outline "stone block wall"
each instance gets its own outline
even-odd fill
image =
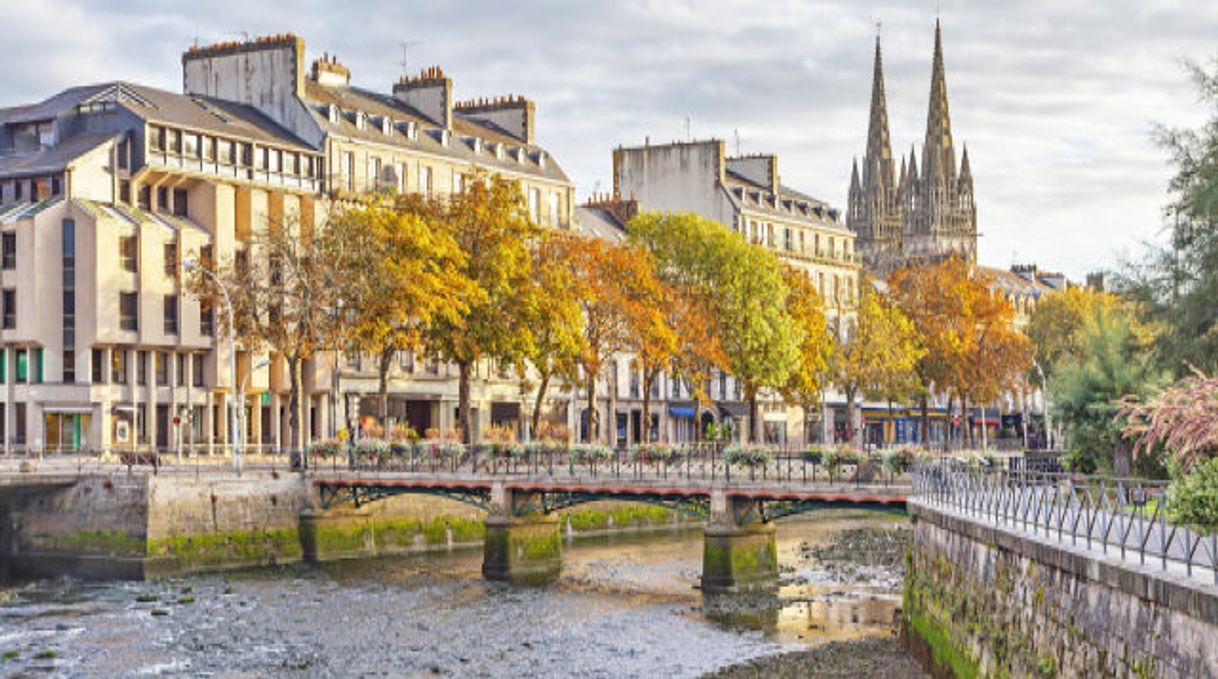
[[[1201,581],[1165,575],[1156,565],[1142,568],[1062,545],[989,526],[910,500],[909,511],[914,527],[907,565],[902,618],[905,643],[936,676],[1149,677],[1218,677],[1218,588]]]

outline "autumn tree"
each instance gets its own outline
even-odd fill
[[[1086,324],[1095,314],[1115,311],[1120,302],[1116,296],[1107,292],[1072,285],[1066,289],[1041,298],[1032,312],[1025,332],[1035,348],[1036,361],[1047,380],[1053,377],[1058,366],[1064,361],[1078,357],[1083,352],[1083,337]]]
[[[1015,309],[1004,296],[992,290],[990,278],[983,276],[975,276],[973,286],[968,287],[967,310],[972,324],[965,327],[961,369],[956,372],[958,379],[954,387],[966,414],[970,402],[981,405],[984,426],[985,405],[994,401],[1002,394],[1017,388],[1024,382],[1032,364],[1034,351],[1030,340],[1014,326]],[[971,428],[967,428],[968,440],[972,445]]]
[[[662,282],[656,277],[652,257],[645,251],[635,246],[614,244],[600,239],[567,236],[564,244],[567,260],[579,291],[578,298],[584,321],[584,341],[580,359],[586,383],[587,415],[586,441],[597,441],[601,435],[597,402],[597,380],[602,373],[605,361],[610,355],[631,350],[651,350],[654,343],[657,355],[670,340],[664,338],[665,311],[662,306],[664,295]],[[640,334],[654,333],[658,338],[639,339]]]
[[[329,229],[335,240],[343,244],[341,252],[335,253],[335,264],[345,274],[337,281],[345,332],[342,344],[375,356],[378,371],[379,419],[385,424],[388,414],[388,375],[395,355],[402,351],[419,349],[424,331],[434,322],[459,324],[473,289],[462,270],[467,257],[447,230],[445,220],[429,219],[439,212],[439,207],[395,205],[377,197],[339,210],[330,220]]]
[[[865,278],[860,285],[860,294],[856,315],[848,320],[832,354],[832,379],[846,398],[849,424],[852,436],[860,422],[856,399],[859,395],[891,401],[908,392],[920,359],[924,354],[915,326],[897,305]]]
[[[302,449],[302,424],[304,420],[302,373],[305,364],[320,352],[332,349],[341,324],[336,312],[340,295],[339,281],[346,275],[340,264],[349,245],[340,232],[286,219],[268,223],[265,228],[255,230],[245,247],[215,269],[214,274],[228,292],[233,309],[234,331],[246,350],[254,352],[266,350],[286,361],[290,383],[289,406],[290,447],[294,450]],[[198,297],[213,300],[218,297],[214,284],[204,275],[197,273],[187,279],[188,288]],[[210,262],[200,261],[197,266],[211,268]],[[219,324],[220,328],[227,332],[227,324]]]
[[[579,298],[580,290],[577,279],[568,263],[569,235],[548,231],[542,235],[533,251],[532,283],[542,293],[535,297],[536,302],[524,311],[531,316],[526,320],[534,339],[527,357],[538,377],[531,420],[531,432],[538,433],[544,400],[551,382],[558,377],[568,383],[578,382],[579,360],[585,348],[583,329],[584,321]],[[525,365],[521,364],[519,372],[523,380],[526,376]]]
[[[540,231],[531,220],[518,182],[496,175],[476,174],[466,179],[464,191],[450,195],[442,204],[426,206],[423,216],[450,235],[462,254],[456,272],[472,284],[462,296],[462,312],[434,317],[424,333],[426,346],[440,358],[457,365],[459,377],[458,398],[459,424],[465,443],[473,442],[473,431],[470,420],[471,384],[475,366],[483,359],[514,365],[525,359],[532,350],[533,337],[527,322],[538,299],[537,290],[533,284],[531,247]]]
[[[784,266],[784,278],[788,291],[786,309],[792,320],[801,331],[802,339],[798,347],[798,359],[787,380],[780,390],[784,397],[804,408],[806,417],[811,408],[819,406],[823,399],[823,390],[829,375],[833,344],[823,309],[822,299],[807,274],[789,266]]]

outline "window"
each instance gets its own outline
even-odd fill
[[[150,128],[150,145],[153,150],[158,151],[163,151],[165,147],[165,130],[166,129],[154,126]]]
[[[132,292],[120,292],[119,306],[120,318],[120,329],[130,331],[138,331],[138,293]]]
[[[176,354],[176,384],[181,385],[186,385],[186,354]]]
[[[157,188],[156,201],[156,210],[159,212],[166,212],[169,208],[169,191],[167,187],[162,186]]]
[[[549,221],[552,225],[558,223],[559,219],[559,194],[556,192],[552,192],[549,197]]]
[[[15,443],[23,446],[26,442],[26,404],[23,402],[17,402],[15,405],[15,417],[16,421],[15,430]]]
[[[217,140],[218,161],[222,164],[235,164],[234,144],[230,140],[224,139]]]
[[[198,387],[205,387],[204,372],[204,362],[205,356],[201,353],[192,354],[192,374],[193,386]]]
[[[180,135],[178,131],[173,129],[167,129],[165,136],[165,150],[172,153],[180,153]]]
[[[64,351],[63,356],[63,383],[74,383],[76,380],[75,367],[76,369],[75,361],[76,355],[75,351],[69,349]]]
[[[34,377],[35,383],[42,383],[44,380],[44,351],[42,347],[34,349],[35,368]]]
[[[131,181],[124,179],[119,181],[119,201],[128,205],[131,203]]]
[[[139,187],[138,196],[138,207],[143,210],[147,211],[151,211],[151,186],[143,185]]]
[[[91,383],[98,384],[104,383],[104,376],[103,353],[101,349],[95,348],[91,350]]]
[[[529,189],[528,196],[528,206],[530,219],[535,223],[539,223],[540,197],[540,189]]]
[[[117,146],[117,158],[118,169],[125,170],[129,169],[130,140],[128,137],[124,137]]]
[[[136,236],[121,236],[119,243],[119,251],[121,268],[126,271],[133,272],[137,272],[138,252],[138,242]]]
[[[15,269],[16,259],[17,255],[16,248],[16,232],[5,232],[2,236],[2,268],[5,270]]]
[[[154,368],[155,378],[157,386],[169,386],[169,378],[168,369],[169,363],[165,352],[158,352],[153,353],[154,363]]]
[[[202,155],[205,161],[215,161],[215,139],[212,137],[202,137]]]
[[[433,192],[433,175],[432,168],[428,167],[421,168],[420,183],[420,191],[430,198]]]
[[[200,247],[199,264],[209,270],[214,270],[213,253],[213,248],[209,243]]]
[[[464,177],[460,172],[454,171],[453,174],[452,187],[453,193],[462,193],[464,190]]]
[[[178,299],[177,295],[165,295],[163,302],[163,310],[164,332],[167,335],[174,335],[178,334]]]
[[[3,290],[2,297],[3,306],[2,329],[14,329],[16,325],[16,294],[15,289],[9,288]]]
[[[282,170],[282,151],[277,149],[268,150],[268,170],[273,173],[280,173]]]
[[[182,137],[183,142],[182,149],[182,155],[192,158],[199,158],[200,145],[199,136],[196,134],[184,134]]]
[[[366,185],[368,190],[375,190],[378,186],[380,174],[381,162],[379,158],[370,155],[367,160],[367,183]]]
[[[252,167],[254,157],[253,144],[241,144],[241,149],[240,162],[243,167]]]
[[[111,382],[118,384],[127,384],[128,379],[127,374],[128,365],[127,354],[125,350],[115,348],[111,350]]]
[[[406,165],[400,162],[395,164],[395,168],[394,172],[396,184],[396,189],[399,194],[404,192],[406,180]]]
[[[19,383],[25,383],[28,379],[28,353],[26,349],[15,349],[16,367],[16,381]]]
[[[210,337],[214,336],[214,309],[209,306],[200,309],[200,334],[206,337]]]
[[[166,275],[170,277],[176,277],[178,267],[177,256],[177,244],[175,240],[164,244],[163,248],[164,258],[164,270]]]
[[[175,188],[173,191],[173,214],[184,217],[188,216],[188,194],[186,190],[181,188]]]
[[[343,187],[349,192],[354,192],[354,156],[353,152],[345,152],[342,157],[342,177]]]

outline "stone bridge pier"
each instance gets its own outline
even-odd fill
[[[0,582],[6,581],[11,578],[10,565],[15,553],[11,513],[7,504],[0,500]]]
[[[778,566],[775,525],[764,521],[757,501],[748,498],[730,497],[722,490],[714,490],[711,495],[709,519],[704,529],[704,549],[701,585],[703,592],[708,594],[769,592],[776,591],[778,582]]]
[[[545,513],[538,493],[505,488],[501,482],[492,485],[489,512],[485,520],[484,560],[482,570],[485,579],[525,584],[545,584],[557,579],[561,570],[561,537],[559,517],[556,513]]]

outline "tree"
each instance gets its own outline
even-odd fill
[[[1181,470],[1186,471],[1204,461],[1218,456],[1218,379],[1196,374],[1182,379],[1145,401],[1127,400],[1121,405],[1120,413],[1127,423],[1124,435],[1134,439],[1133,455],[1137,458],[1153,458],[1163,452],[1169,453],[1173,461]]]
[[[1164,328],[1157,336],[1155,345],[1157,360],[1177,376],[1188,374],[1195,368],[1211,375],[1218,371],[1218,318],[1213,301],[1218,298],[1218,63],[1212,72],[1196,64],[1188,64],[1197,92],[1210,107],[1210,119],[1197,129],[1159,128],[1158,141],[1169,153],[1176,172],[1169,185],[1171,200],[1165,210],[1168,238],[1166,243],[1150,244],[1142,258],[1127,263],[1114,282],[1116,291],[1142,302],[1142,308],[1151,322]]]
[[[532,245],[540,230],[529,218],[526,204],[518,183],[498,175],[490,177],[480,173],[466,179],[464,191],[451,195],[444,203],[422,203],[422,216],[450,234],[463,254],[458,272],[472,284],[462,298],[463,311],[453,316],[444,315],[433,318],[424,334],[426,346],[441,358],[456,365],[459,373],[458,402],[459,424],[464,442],[473,443],[473,429],[470,422],[471,384],[474,368],[481,359],[516,365],[531,353],[533,338],[527,320],[535,316],[533,308],[539,298],[532,280]]]
[[[728,370],[737,380],[749,405],[750,419],[750,441],[760,441],[762,433],[758,395],[765,388],[778,389],[785,386],[796,363],[804,333],[787,311],[788,288],[784,280],[783,266],[774,254],[758,246],[748,244],[742,237],[716,222],[691,214],[644,213],[631,220],[627,227],[630,237],[655,255],[661,274],[688,287],[705,305],[711,325],[722,347]]]
[[[379,394],[379,420],[385,425],[388,413],[388,373],[397,352],[419,348],[424,330],[434,322],[457,324],[468,309],[466,302],[473,292],[471,282],[461,274],[467,257],[440,220],[426,220],[423,215],[434,215],[436,211],[413,208],[399,209],[378,197],[340,210],[330,221],[329,228],[336,241],[345,244],[336,264],[345,274],[337,281],[346,335],[344,344],[375,356],[377,361]]]
[[[336,314],[339,297],[339,282],[346,273],[340,268],[347,246],[340,233],[321,227],[285,220],[266,224],[266,228],[255,231],[246,247],[217,268],[215,275],[228,292],[232,303],[234,331],[247,351],[268,350],[286,361],[289,375],[289,421],[292,449],[301,450],[304,415],[302,373],[305,363],[319,352],[332,348],[341,324]],[[217,291],[206,277],[196,274],[187,280],[188,288],[199,298],[214,299]]]
[[[852,322],[847,324],[844,335],[834,348],[831,365],[833,381],[845,394],[852,437],[859,420],[856,398],[860,393],[870,398],[894,400],[909,392],[918,362],[924,353],[914,326],[901,310],[868,280],[861,281],[857,313]]]
[[[1099,311],[1114,311],[1120,302],[1114,294],[1083,287],[1072,286],[1064,290],[1043,297],[1037,304],[1030,317],[1026,332],[1035,349],[1036,360],[1047,379],[1054,375],[1060,362],[1078,357],[1082,351],[1083,332],[1087,321]]]
[[[803,407],[806,415],[809,409],[820,405],[823,398],[823,390],[830,371],[831,353],[833,346],[824,314],[822,300],[807,274],[787,265],[784,269],[784,278],[788,291],[786,306],[787,312],[801,331],[802,339],[798,348],[798,359],[781,391],[786,399]]]
[[[586,382],[587,416],[585,441],[597,441],[601,435],[597,405],[597,380],[603,371],[605,358],[629,350],[655,351],[648,360],[655,360],[671,340],[664,338],[665,311],[661,303],[665,296],[663,285],[656,276],[652,256],[637,246],[613,244],[600,239],[566,236],[564,246],[568,263],[579,291],[578,298],[584,321],[584,340],[580,360]],[[640,333],[653,336],[640,339]]]
[[[527,321],[533,336],[532,346],[527,358],[539,376],[531,420],[531,431],[535,436],[539,429],[542,407],[550,382],[557,377],[569,383],[577,382],[579,358],[585,349],[583,330],[584,320],[580,306],[579,287],[567,261],[569,236],[551,232],[544,233],[534,251],[533,284],[539,292],[537,303],[530,308],[531,316]],[[526,372],[522,367],[520,371],[522,379]]]
[[[1152,364],[1148,351],[1152,338],[1137,329],[1132,318],[1118,310],[1096,309],[1085,321],[1080,354],[1059,366],[1056,374],[1049,384],[1055,414],[1064,424],[1069,443],[1072,469],[1086,473],[1102,469],[1126,476],[1130,473],[1131,444],[1123,433],[1128,424],[1126,414],[1121,412],[1121,403],[1131,397],[1142,399],[1162,381],[1162,375]]]

